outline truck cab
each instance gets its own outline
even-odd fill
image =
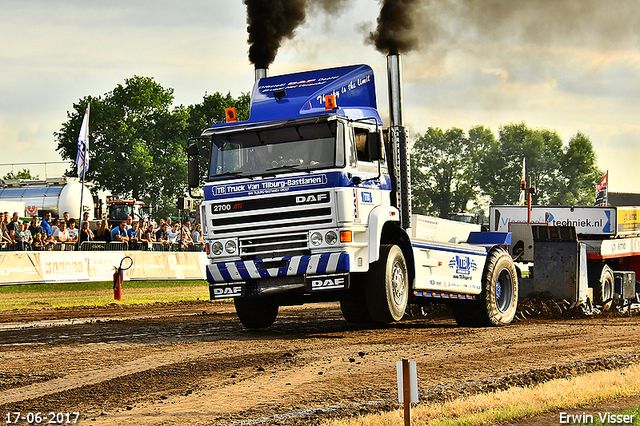
[[[365,64],[258,79],[252,93],[249,121],[221,123],[204,130],[201,137],[210,142],[209,165],[200,212],[208,261],[206,273],[212,299],[233,298],[239,318],[247,328],[269,327],[276,317],[279,306],[322,301],[339,301],[345,318],[353,322],[391,322],[401,319],[410,300],[428,294],[423,290],[443,285],[438,268],[449,274],[451,258],[466,275],[465,263],[482,266],[487,255],[486,248],[471,247],[461,250],[457,242],[443,261],[427,260],[427,269],[416,256],[435,258],[433,252],[449,246],[445,243],[413,245],[411,236],[416,234],[402,224],[403,208],[411,203],[397,188],[409,178],[398,166],[397,149],[391,141],[398,130],[382,133],[382,121],[377,111],[373,70]],[[190,149],[190,187],[198,187],[198,150],[192,145]],[[474,277],[478,284],[471,288],[467,276],[460,278],[460,290],[480,293],[482,268]],[[461,234],[468,236],[471,228],[465,228]],[[420,230],[432,224],[422,221]]]

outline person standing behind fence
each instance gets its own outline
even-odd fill
[[[150,223],[147,227],[144,233],[143,239],[148,243],[152,243],[156,242],[154,227],[153,223]]]
[[[45,245],[45,241],[47,238],[47,234],[44,232],[43,227],[38,224],[39,219],[38,216],[34,216],[31,221],[31,225],[29,226],[29,230],[33,238],[32,247],[33,250],[39,250],[43,249]]]
[[[89,221],[89,212],[84,211],[82,219],[79,225],[80,230],[82,227],[82,223],[86,221]]]
[[[52,237],[55,233],[56,235],[56,230],[58,229],[61,222],[62,221],[58,218],[54,218],[50,223],[51,223],[51,231],[52,231],[51,235]]]
[[[23,240],[25,244],[27,250],[32,250],[33,244],[33,237],[31,233],[29,227],[30,229],[29,222],[26,220],[22,222],[23,228],[24,238]]]
[[[10,222],[9,221],[9,214],[8,212],[4,212],[4,213],[0,219],[0,234],[1,242],[6,243],[12,243],[12,240],[9,235],[9,230],[8,232],[7,226]]]
[[[42,228],[47,237],[49,237],[52,235],[51,220],[51,214],[52,213],[49,212],[45,213],[44,217],[41,223]]]
[[[82,242],[88,241],[86,242],[94,241],[95,237],[92,231],[89,226],[89,222],[86,220],[82,222],[80,231],[79,232],[79,240],[80,244],[82,244]]]
[[[76,222],[76,218],[70,218],[67,223],[68,227],[67,229],[69,234],[69,242],[78,242],[78,239],[79,231],[75,226]]]
[[[24,225],[18,221],[17,228],[13,234],[14,244],[15,250],[23,251],[30,250],[30,246],[26,240],[25,242],[26,236],[24,230]]]
[[[120,224],[111,231],[111,241],[114,242],[120,242],[127,243],[129,240],[126,229],[126,220],[120,222]]]
[[[102,219],[98,228],[95,235],[95,240],[99,241],[110,242],[111,240],[111,235],[107,219]]]
[[[129,239],[129,244],[132,249],[136,248],[137,247],[133,247],[140,241],[140,231],[138,227],[138,223],[139,222],[135,221],[131,223],[131,228],[127,230],[127,235]]]
[[[59,225],[55,231],[53,232],[52,236],[55,242],[64,243],[69,241],[69,233],[66,227],[66,222],[60,220]]]
[[[38,216],[34,216],[31,221],[31,223],[29,227],[29,230],[34,238],[39,234],[43,232],[43,228],[38,223],[39,220]]]
[[[169,227],[167,223],[164,223],[161,228],[157,230],[155,235],[156,241],[162,243],[166,245],[170,244],[169,240],[168,239],[168,229]]]
[[[19,216],[18,212],[14,212],[10,223],[6,225],[7,231],[12,245],[18,245],[18,241],[16,238],[15,234],[18,229],[19,225]],[[17,247],[14,249],[22,250],[22,243],[20,243],[19,248]]]
[[[202,244],[202,228],[200,223],[197,223],[194,227],[191,237],[194,244]]]

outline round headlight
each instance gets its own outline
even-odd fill
[[[311,234],[310,240],[313,246],[318,246],[322,244],[322,235],[318,232],[313,232],[315,233]]]
[[[217,241],[211,245],[212,251],[214,255],[218,255],[222,254],[223,250],[223,246],[222,246],[221,242]]]
[[[235,241],[231,240],[230,240],[225,243],[225,250],[228,254],[232,254],[236,252],[236,245]]]
[[[337,241],[337,235],[334,231],[330,231],[325,234],[325,240],[327,244],[332,245],[336,243]]]

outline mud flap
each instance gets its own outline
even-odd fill
[[[309,293],[313,292],[337,290],[345,290],[349,289],[349,284],[350,282],[348,273],[344,274],[318,275],[306,276],[306,288]]]
[[[233,283],[235,284],[217,285],[209,285],[210,300],[216,300],[223,299],[240,297],[244,297],[246,292],[246,283]]]

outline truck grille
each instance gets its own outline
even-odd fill
[[[240,255],[245,259],[256,259],[268,257],[280,257],[304,254],[308,254],[308,229],[335,226],[333,201],[329,191],[322,192],[302,193],[234,200],[233,203],[217,202],[207,206],[211,227],[209,234],[212,238],[235,236],[239,238]]]
[[[308,234],[304,232],[276,235],[253,237],[245,237],[239,239],[240,253],[243,258],[254,259],[269,257],[275,258],[280,257],[305,254],[308,250]]]

